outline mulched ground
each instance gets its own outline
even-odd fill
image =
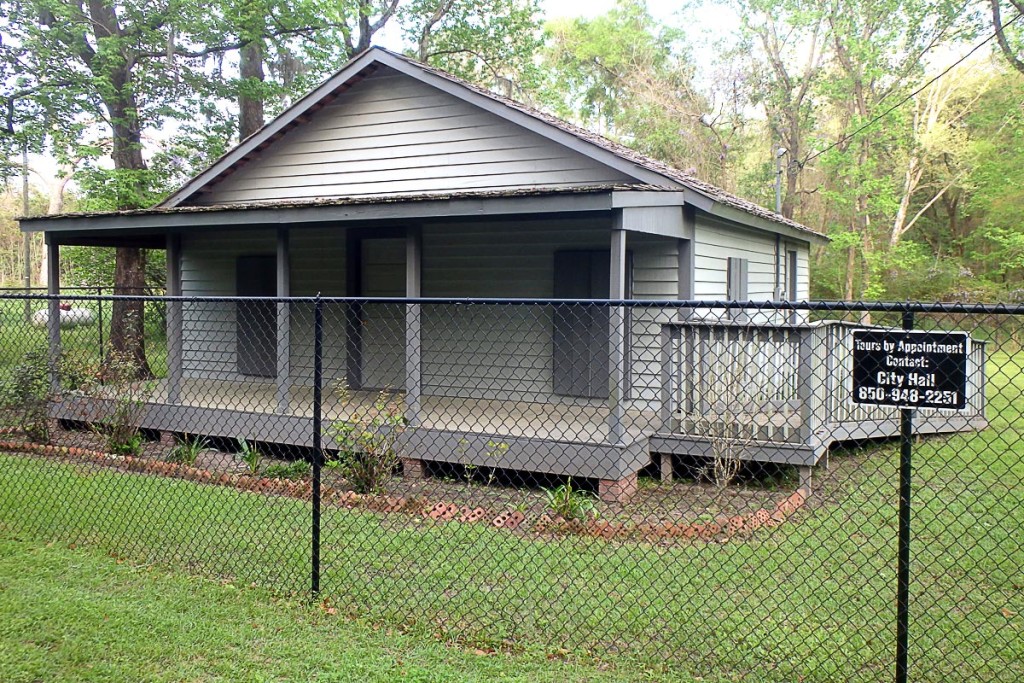
[[[770,508],[793,491],[797,485],[795,473],[783,467],[744,472],[737,481],[726,486],[718,486],[695,477],[696,463],[676,462],[676,481],[667,483],[643,476],[638,493],[629,504],[608,503],[588,497],[602,520],[636,524],[691,523],[750,513],[763,508]],[[395,476],[381,494],[388,497],[447,502],[462,507],[495,511],[516,510],[533,519],[550,512],[547,490],[565,483],[562,479],[524,477],[518,473],[436,467],[429,469],[427,478],[415,479]],[[863,454],[848,455],[833,459],[830,468],[816,467],[814,492],[807,504],[811,508],[835,502],[845,496],[851,475],[868,457]],[[195,467],[216,473],[243,474],[249,470],[239,455],[226,449],[232,444],[217,442],[225,450],[207,449],[199,454]],[[51,436],[52,444],[104,451],[104,436],[84,429],[64,429],[55,424]],[[166,461],[172,446],[158,441],[146,441],[139,458]],[[323,485],[342,491],[352,488],[335,470],[324,468]],[[273,463],[286,464],[288,459],[264,457],[264,469]],[[573,484],[585,491],[593,482],[580,481]]]

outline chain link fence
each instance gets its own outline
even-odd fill
[[[488,650],[535,650],[717,680],[1024,680],[1024,375],[1024,310],[967,305],[493,300],[140,298],[142,339],[75,312],[114,303],[111,297],[2,296],[0,302],[0,533],[96,548],[124,557],[315,598],[331,611]],[[934,334],[904,336],[903,327]]]

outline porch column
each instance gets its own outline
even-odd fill
[[[683,206],[683,222],[685,238],[678,240],[678,299],[684,301],[696,299],[695,288],[695,214],[692,206]],[[696,311],[692,309],[685,309],[680,312],[679,319],[685,319],[694,317]]]
[[[170,300],[167,304],[166,319],[167,351],[167,403],[174,405],[179,404],[182,378],[182,302]],[[170,297],[180,297],[182,293],[181,276],[181,235],[170,233],[166,239],[166,294]]]
[[[419,421],[421,388],[421,331],[422,313],[421,304],[406,304],[405,374],[405,417],[409,425],[417,425]],[[422,228],[417,226],[408,228],[406,236],[406,297],[412,299],[421,297],[422,261]]]
[[[276,343],[277,353],[276,392],[277,413],[285,414],[289,413],[291,380],[290,373],[290,304],[286,302],[277,302],[277,339]],[[276,297],[281,298],[290,297],[290,231],[286,228],[279,228],[277,232],[276,265]]]
[[[619,306],[609,308],[609,355],[608,440],[612,443],[619,444],[623,442],[625,434],[624,419],[624,397],[626,371],[625,364],[626,317],[624,308]],[[610,299],[623,300],[626,294],[627,253],[626,249],[627,233],[621,226],[621,211],[611,232]]]
[[[50,380],[51,390],[56,393],[60,390],[60,373],[61,343],[60,316],[59,300],[55,298],[48,300],[48,315],[47,319],[48,337],[48,348],[50,368]],[[46,231],[45,236],[47,255],[47,286],[48,294],[55,297],[60,295],[59,245],[54,234]]]

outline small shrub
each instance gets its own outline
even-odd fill
[[[38,352],[29,352],[24,355],[21,361],[12,369],[10,374],[0,385],[0,406],[9,412],[13,417],[13,426],[21,430],[29,440],[38,443],[47,443],[50,437],[48,407],[50,397],[50,379],[51,365],[46,354]]]
[[[590,517],[596,518],[598,514],[593,495],[588,492],[572,488],[571,479],[567,479],[566,483],[552,490],[545,489],[548,505],[551,510],[557,515],[568,521],[583,521]]]
[[[273,463],[267,466],[263,472],[263,476],[270,478],[293,480],[299,480],[304,478],[310,474],[310,464],[302,459],[287,463]]]
[[[246,465],[249,473],[252,475],[258,475],[262,467],[263,455],[259,450],[244,439],[238,438],[241,458]]]
[[[195,465],[199,454],[209,446],[205,439],[190,438],[187,436],[171,450],[167,458],[171,462],[175,462],[191,466]]]
[[[153,390],[153,382],[138,379],[138,368],[131,354],[112,351],[107,356],[103,369],[99,376],[83,388],[86,393],[107,401],[112,407],[94,422],[94,430],[104,437],[106,452],[121,455],[138,455],[144,442],[139,430],[142,415]]]
[[[142,448],[145,441],[144,437],[137,432],[129,436],[120,437],[113,439],[108,436],[106,446],[108,452],[116,455],[135,456],[141,454]]]
[[[384,389],[377,397],[371,407],[358,410],[345,420],[340,420],[332,426],[333,437],[339,448],[337,459],[330,466],[341,473],[357,493],[364,494],[380,492],[394,475],[400,461],[394,446],[407,427],[401,406],[394,399],[391,393]],[[338,391],[343,404],[350,400],[346,387],[342,387]]]

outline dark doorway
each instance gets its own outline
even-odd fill
[[[607,398],[609,379],[609,308],[602,306],[565,305],[556,307],[554,313],[553,342],[553,392],[558,395],[578,397]],[[610,274],[611,256],[609,250],[556,251],[554,259],[554,297],[560,299],[607,299],[610,294]],[[627,297],[631,296],[630,285],[632,278],[631,258],[627,252]]]
[[[405,306],[400,304],[365,304],[362,311],[360,335],[361,345],[361,388],[396,389],[404,387],[405,357]],[[394,238],[365,238],[360,241],[360,260],[359,297],[404,297],[406,293],[406,241],[404,237]]]
[[[275,304],[271,301],[246,301],[237,303],[236,322],[237,370],[241,375],[264,377],[276,376],[276,361],[277,313]],[[272,255],[249,255],[238,257],[236,264],[236,294],[242,297],[276,297],[276,257]]]

